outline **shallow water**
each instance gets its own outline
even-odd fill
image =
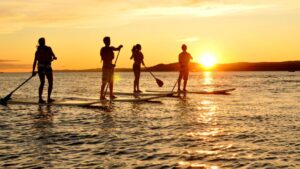
[[[34,168],[38,167],[49,168],[213,168],[300,168],[300,72],[219,72],[217,73],[191,73],[188,90],[195,90],[217,88],[238,88],[229,95],[188,95],[186,100],[171,98],[161,99],[161,103],[114,103],[111,110],[92,108],[43,106],[11,105],[7,107],[0,106],[0,166],[15,168]],[[98,97],[100,80],[100,73],[55,73],[55,80],[53,96],[59,98],[70,96],[79,96]],[[7,74],[0,74],[0,95],[4,96],[29,76],[29,74],[19,73]],[[14,94],[14,98],[36,98],[39,83],[37,77]],[[116,73],[115,90],[124,91],[132,91],[132,73]],[[177,73],[155,73],[165,84],[164,89],[170,90],[176,81]],[[159,89],[151,76],[146,73],[142,73],[141,83],[142,89]]]

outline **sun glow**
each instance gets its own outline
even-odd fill
[[[210,53],[204,53],[203,55],[199,57],[198,61],[204,68],[209,69],[215,66],[216,64],[216,56],[214,54]]]

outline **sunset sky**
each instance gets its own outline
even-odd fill
[[[300,0],[188,0],[111,0],[107,1],[103,0],[0,0],[0,71],[30,71],[32,64],[38,38],[45,37],[47,45],[51,46],[58,59],[53,64],[54,69],[82,69],[97,68],[101,67],[99,51],[103,44],[102,40],[104,36],[111,36],[112,46],[124,45],[118,62],[117,67],[131,67],[132,63],[130,59],[132,46],[137,43],[142,44],[142,51],[145,57],[145,63],[150,66],[160,63],[169,63],[178,61],[181,44],[187,44],[188,50],[195,59],[208,52],[216,56],[217,63],[246,62],[275,61],[300,60]]]

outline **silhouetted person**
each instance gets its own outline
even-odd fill
[[[139,82],[141,70],[141,64],[145,65],[144,64],[144,60],[143,62],[144,57],[141,51],[141,46],[142,45],[139,44],[135,45],[132,49],[132,55],[130,59],[134,59],[133,67],[134,77],[135,75],[134,84],[134,92],[138,92],[138,93],[142,92],[139,87]]]
[[[178,95],[180,95],[180,87],[182,78],[184,80],[184,84],[183,91],[186,92],[186,87],[188,79],[189,73],[189,63],[191,59],[193,59],[191,55],[187,52],[187,47],[184,43],[181,48],[182,48],[182,52],[179,55],[179,61],[180,71],[178,79]]]
[[[45,45],[45,38],[41,38],[38,40],[39,46],[37,46],[37,51],[36,51],[33,65],[32,74],[34,76],[36,75],[35,70],[37,62],[38,64],[38,73],[40,81],[39,92],[39,103],[45,103],[45,102],[42,97],[43,90],[45,82],[45,77],[47,77],[48,83],[48,95],[47,100],[49,104],[55,100],[51,99],[51,95],[53,86],[53,74],[51,64],[52,61],[57,59],[54,54],[51,48]]]
[[[115,65],[111,63],[114,58],[114,51],[120,51],[123,46],[121,45],[117,48],[110,46],[111,40],[110,42],[110,37],[104,37],[103,41],[105,45],[105,46],[101,48],[100,53],[101,58],[103,62],[102,71],[102,83],[101,87],[100,100],[104,100],[105,98],[105,89],[106,85],[109,85],[110,93],[110,99],[112,99],[116,98],[113,93],[113,79],[114,69]]]

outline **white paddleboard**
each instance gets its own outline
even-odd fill
[[[214,90],[206,90],[192,91],[188,91],[185,93],[196,94],[226,94],[230,92],[235,90],[235,88],[230,88],[230,89]],[[167,91],[163,91],[149,90],[145,90],[148,92],[165,92]],[[184,91],[181,92],[184,93]]]
[[[147,97],[139,98],[118,98],[111,100],[100,100],[99,98],[91,97],[68,97],[65,99],[84,100],[90,100],[94,101],[99,100],[97,101],[101,103],[106,102],[111,102],[109,101],[116,102],[143,102],[152,101],[152,100],[161,98],[170,96],[170,92],[169,94],[160,94],[156,96]]]
[[[32,101],[23,99],[13,99],[8,101],[8,105],[11,104],[28,105],[41,105],[58,106],[88,106],[99,103],[99,101],[93,101],[71,100],[55,101],[51,103],[38,103],[38,101]]]
[[[115,95],[119,95],[130,96],[159,96],[166,95],[170,95],[170,96],[177,93],[178,92],[163,92],[159,93],[155,92],[147,92],[141,93],[121,92],[114,92]]]

